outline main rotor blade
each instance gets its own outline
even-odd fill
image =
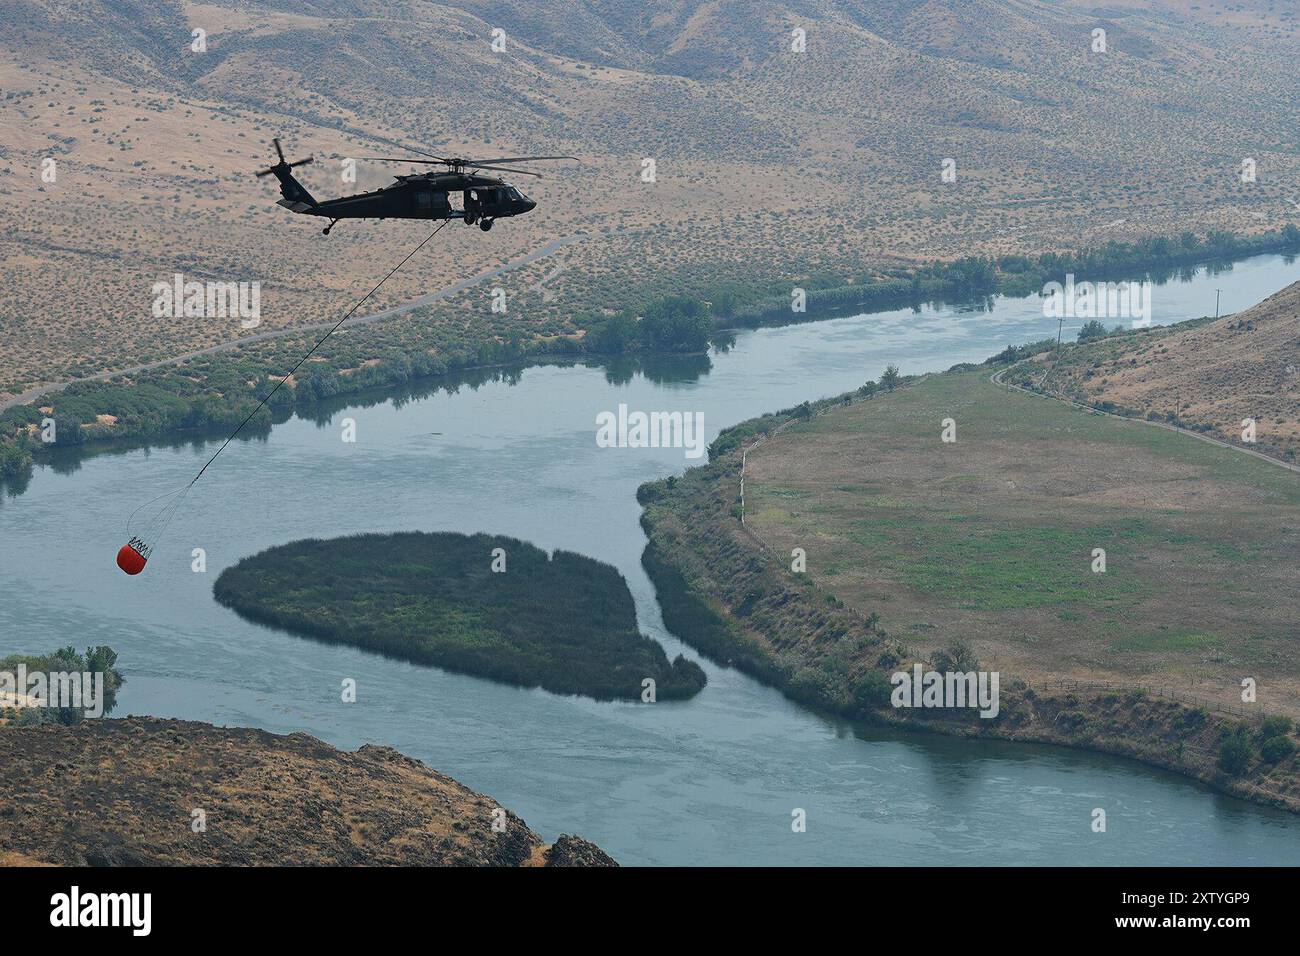
[[[495,166],[482,163],[466,162],[461,164],[465,167],[477,169],[490,169],[531,176],[537,178],[543,178],[541,173],[504,166]],[[373,161],[430,165],[448,165],[447,163],[440,161],[409,159],[401,159],[381,157],[360,157],[365,161]]]
[[[449,165],[445,160],[425,160],[406,158],[376,157],[359,157],[365,161],[398,162],[414,164],[431,165]]]
[[[458,157],[448,158],[440,157],[420,150],[412,150],[431,159],[423,160],[387,157],[361,157],[373,161],[398,162],[404,161],[422,164],[432,164],[430,160],[440,164],[452,166],[482,166],[501,165],[529,161],[558,160],[575,160],[579,157],[564,155],[532,156],[489,158],[478,160]]]
[[[577,160],[577,157],[571,156],[525,156],[521,157],[509,157],[491,158],[480,160],[465,160],[466,165],[482,166],[486,164],[502,164],[529,161],[544,160]]]
[[[541,173],[511,167],[495,166],[478,163],[466,164],[476,169],[488,169],[504,171],[514,174],[518,174],[527,175],[538,178],[543,178]]]
[[[403,144],[399,144],[403,148],[408,150],[441,162],[448,162],[445,158],[441,157],[419,148]]]

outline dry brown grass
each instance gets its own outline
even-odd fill
[[[795,18],[778,5],[616,5],[604,14],[498,4],[375,9],[353,19],[205,3],[126,16],[95,4],[31,0],[0,43],[0,210],[7,227],[0,239],[0,392],[156,358],[238,337],[237,322],[154,319],[149,286],[172,275],[262,281],[264,329],[329,318],[423,233],[412,223],[345,223],[327,240],[316,221],[276,208],[273,184],[250,176],[269,162],[271,136],[281,135],[294,156],[316,155],[303,178],[318,197],[379,185],[401,168],[362,163],[355,187],[339,181],[339,158],[391,153],[395,139],[482,153],[559,150],[583,157],[571,173],[521,183],[542,205],[488,235],[456,226],[380,294],[376,308],[429,292],[560,236],[587,230],[593,237],[509,279],[522,329],[625,303],[627,296],[670,292],[681,275],[795,275],[967,254],[1071,247],[1185,229],[1254,232],[1287,221],[1300,172],[1286,123],[1297,92],[1294,23],[1265,3],[1237,5],[1220,18],[1218,3],[1172,18],[1165,2],[1129,2],[1106,19],[1113,52],[1088,53],[1093,13],[1003,0],[904,9],[884,3],[848,14],[824,3]],[[470,322],[483,297],[471,291],[444,308]],[[209,53],[189,54],[184,41],[191,25],[209,30]],[[809,29],[809,53],[790,54],[785,45],[796,21]],[[486,38],[499,21],[510,35],[509,54],[492,54]],[[1260,163],[1257,184],[1238,182],[1239,163],[1248,154]],[[58,184],[41,184],[40,161],[51,156],[60,162]],[[658,160],[658,183],[637,178],[645,155]],[[941,183],[940,160],[957,159],[958,183]],[[544,294],[526,292],[558,267]],[[636,234],[606,239],[600,232],[620,226]]]
[[[7,849],[0,865],[47,863],[68,865],[530,865],[546,851],[539,837],[511,813],[503,832],[492,831],[496,802],[389,748],[367,745],[352,753],[341,751],[305,734],[275,735],[263,731],[149,718],[87,720],[74,726],[0,727],[0,843]],[[575,838],[562,837],[568,856],[607,862],[601,851]],[[196,833],[190,828],[195,807],[205,810],[207,831]]]
[[[1163,429],[1082,412],[1052,401],[998,389],[983,371],[932,377],[893,395],[834,411],[784,432],[749,453],[746,484],[747,524],[779,556],[804,547],[811,581],[864,614],[879,613],[884,629],[924,654],[968,640],[988,667],[1036,683],[1061,678],[1162,686],[1239,707],[1241,679],[1258,679],[1261,708],[1300,716],[1300,668],[1295,653],[1300,595],[1300,474]],[[957,443],[940,442],[941,420],[957,421]],[[1093,548],[1107,551],[1106,573],[1092,572]]]
[[[1243,420],[1256,420],[1256,448],[1291,462],[1300,454],[1300,283],[1295,283],[1248,310],[1209,323],[1174,327],[1109,338],[1067,350],[1060,356],[1046,355],[1018,370],[1017,379],[1039,383],[1045,391],[1092,405],[1109,402],[1139,417],[1174,414],[1184,425],[1201,427],[1218,439],[1241,444]]]

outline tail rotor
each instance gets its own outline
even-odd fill
[[[313,157],[291,163],[287,162],[281,146],[279,137],[273,139],[273,143],[279,159],[278,163],[271,167],[256,172],[256,176],[260,178],[271,174],[284,173],[293,168],[313,163]]]

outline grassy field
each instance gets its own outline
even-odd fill
[[[711,445],[708,464],[638,489],[648,541],[643,557],[668,628],[715,660],[764,680],[801,704],[846,717],[963,736],[1046,742],[1130,757],[1203,781],[1225,792],[1300,812],[1300,762],[1289,716],[1297,711],[1293,658],[1300,480],[1280,465],[1139,421],[1112,418],[992,384],[989,375],[1009,362],[993,358],[981,368],[903,380],[895,391],[861,390],[763,416],[728,429]],[[987,721],[962,708],[908,709],[890,705],[890,675],[919,663],[937,670],[997,670],[1001,677],[1001,713]],[[1240,680],[1258,681],[1257,704],[1240,701]],[[942,442],[943,419],[955,420],[957,442]],[[1093,573],[1095,548],[1106,548],[1106,571]],[[806,551],[806,572],[794,568],[796,547]]]
[[[746,474],[746,524],[780,557],[797,547],[807,551],[807,574],[815,585],[865,614],[876,612],[885,631],[922,653],[968,639],[987,666],[1032,683],[1059,677],[1159,684],[1238,706],[1241,678],[1256,677],[1261,707],[1300,714],[1300,668],[1294,654],[1300,605],[1300,476],[1271,464],[1140,422],[1121,421],[996,387],[985,370],[930,377],[900,391],[795,424],[749,453]],[[956,442],[941,441],[942,420],[956,421]],[[1094,549],[1105,549],[1106,571],[1094,573]]]

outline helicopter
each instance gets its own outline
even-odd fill
[[[412,147],[403,147],[428,158],[364,157],[368,160],[446,167],[447,170],[396,176],[394,182],[377,190],[320,201],[316,200],[292,174],[291,169],[313,163],[312,158],[287,163],[279,138],[272,140],[280,161],[256,174],[259,178],[273,174],[279,180],[282,197],[277,203],[295,213],[325,217],[332,221],[321,232],[328,236],[335,225],[343,218],[462,219],[468,226],[478,222],[481,231],[489,231],[496,219],[522,215],[535,208],[536,203],[511,184],[500,178],[479,174],[473,170],[498,170],[541,178],[541,173],[511,168],[513,164],[522,162],[577,159],[571,156],[500,157],[484,160],[474,160],[460,157],[440,157]],[[462,209],[453,208],[450,195],[455,192],[462,193]]]

